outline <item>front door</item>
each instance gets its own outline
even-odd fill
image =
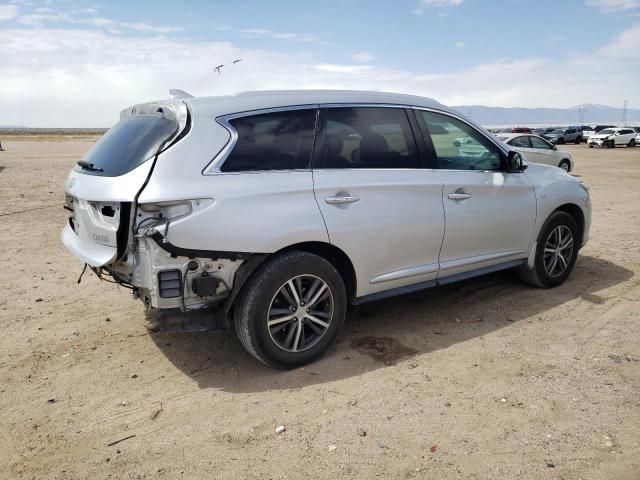
[[[445,114],[415,109],[428,144],[432,146],[437,158],[438,173],[443,184],[443,201],[445,213],[445,233],[440,256],[440,278],[525,258],[528,254],[536,217],[536,201],[532,185],[522,173],[509,173],[503,170],[500,149],[483,134],[462,120]]]
[[[412,284],[435,280],[438,270],[438,259],[444,231],[444,219],[442,201],[442,183],[438,174],[432,169],[422,168],[408,114],[404,108],[384,107],[355,107],[351,108],[328,108],[321,114],[323,127],[316,153],[320,165],[314,165],[313,177],[316,198],[326,224],[330,241],[349,256],[357,273],[357,297]]]

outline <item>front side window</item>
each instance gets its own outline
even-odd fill
[[[400,108],[358,107],[356,108],[331,108],[326,111],[325,148],[322,164],[323,168],[360,168],[375,169],[406,168],[421,168],[412,131],[405,110]]]
[[[237,141],[232,151],[221,166],[221,171],[226,172],[278,170],[309,169],[315,132],[316,110],[313,110],[293,110],[260,114],[237,118],[229,121],[230,126],[237,132]]]
[[[482,134],[466,123],[447,115],[426,111],[417,111],[416,112],[426,134],[430,136],[437,158],[439,168],[444,169],[467,170],[497,170],[501,169],[500,150]]]
[[[531,148],[529,141],[529,137],[525,136],[521,136],[514,138],[508,142],[510,144],[509,145],[520,148]]]
[[[549,144],[549,143],[542,139],[537,137],[530,137],[531,145],[532,143],[532,148],[550,150],[554,148]]]

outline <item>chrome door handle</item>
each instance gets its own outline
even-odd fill
[[[333,197],[326,197],[325,200],[327,204],[335,205],[336,204],[343,204],[354,203],[360,200],[360,197],[354,196],[335,196]]]
[[[461,200],[468,199],[472,197],[472,195],[467,193],[451,193],[447,195],[450,200]]]

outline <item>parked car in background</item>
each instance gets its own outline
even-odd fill
[[[526,134],[501,134],[497,137],[515,150],[524,154],[529,161],[539,163],[556,166],[568,172],[573,171],[573,162],[571,154],[565,150],[560,150],[554,145],[539,136]]]
[[[589,147],[599,146],[609,148],[613,148],[617,146],[621,146],[636,147],[636,141],[637,133],[632,127],[626,127],[622,128],[609,128],[601,130],[600,132],[591,136],[588,143]]]
[[[580,128],[582,132],[582,138],[583,142],[587,142],[588,141],[588,137],[594,133],[595,133],[594,128],[594,127],[583,125],[584,126],[580,126]]]
[[[614,125],[598,125],[594,128],[594,132],[597,133],[598,133],[602,130],[609,128],[618,128]]]
[[[532,133],[532,129],[527,127],[514,127],[516,128],[512,128],[511,132],[514,133]]]
[[[556,129],[542,136],[547,140],[554,144],[558,144],[573,143],[578,144],[582,142],[582,132],[579,127],[570,127],[566,128],[562,128]]]
[[[636,133],[636,145],[640,144],[640,127],[632,127],[633,129]]]
[[[377,92],[331,91],[282,91],[199,98],[185,96],[126,108],[120,119],[71,170],[65,185],[65,202],[70,214],[61,233],[65,247],[100,277],[125,286],[153,313],[196,311],[218,316],[233,324],[245,350],[266,365],[288,368],[312,362],[330,347],[343,324],[349,306],[445,284],[504,269],[516,268],[523,280],[543,289],[561,285],[572,271],[580,248],[587,242],[592,208],[587,186],[558,168],[525,162],[522,155],[479,126],[436,101],[421,97]]]
[[[531,133],[535,135],[541,136],[548,132],[543,128],[534,128]]]

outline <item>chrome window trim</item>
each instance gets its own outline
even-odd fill
[[[214,119],[229,132],[230,138],[223,148],[218,152],[202,171],[202,175],[239,175],[251,173],[280,172],[310,172],[312,168],[304,169],[274,170],[257,170],[234,172],[222,172],[220,168],[237,143],[238,135],[234,128],[230,125],[230,121],[239,118],[255,115],[298,110],[319,110],[325,108],[390,108],[411,109],[415,111],[427,111],[451,117],[464,123],[475,131],[481,134],[507,156],[509,151],[484,131],[479,129],[474,125],[470,123],[463,117],[451,112],[434,108],[417,106],[407,104],[347,102],[343,103],[322,103],[295,105],[251,110],[218,116]],[[504,170],[476,170],[420,168],[416,169],[386,169],[338,169],[355,171],[370,170],[380,171],[385,170],[393,171],[402,170],[422,170],[468,172],[478,172],[482,173],[491,172],[500,172]],[[314,169],[318,170],[337,170],[335,169]]]

